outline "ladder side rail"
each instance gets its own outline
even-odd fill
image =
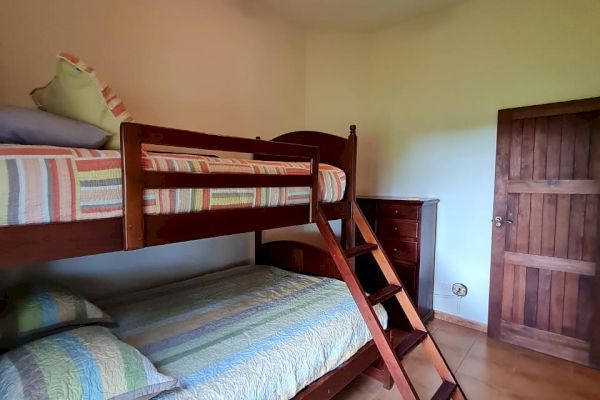
[[[453,399],[462,400],[466,398],[455,377],[437,346],[433,340],[429,331],[418,314],[417,309],[405,290],[402,290],[395,295],[413,328],[427,332],[427,335],[422,343],[423,347],[428,355],[440,377],[444,380],[457,385],[452,396]],[[372,253],[376,260],[389,284],[398,284],[404,287],[401,282],[387,255],[382,250],[381,245],[357,203],[353,201],[352,205],[355,222],[365,241],[368,243],[376,244],[377,248]]]
[[[320,207],[319,208],[316,221],[320,232],[325,241],[326,246],[332,257],[336,265],[363,317],[372,335],[377,347],[401,393],[404,400],[418,400],[417,394],[404,369],[399,358],[393,350],[392,346],[372,307],[368,302],[364,291],[353,272],[344,252],[338,243],[332,230],[325,216]]]

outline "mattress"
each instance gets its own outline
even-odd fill
[[[164,394],[157,399],[217,399],[246,400],[289,399],[309,384],[347,360],[372,338],[344,282],[328,278],[307,276],[267,266],[242,266],[119,298],[100,304],[120,325],[115,332],[121,339],[137,348],[152,361],[161,373],[179,378],[185,388]],[[375,310],[383,326],[387,326],[387,316],[382,306],[377,304]]]
[[[121,157],[119,151],[105,150],[95,150],[42,146],[0,145],[0,226],[49,223],[108,218],[122,216]],[[310,191],[308,187],[289,187],[285,188],[158,189],[146,190],[144,196],[145,214],[175,214],[227,208],[273,207],[309,203]],[[143,152],[143,167],[148,170],[206,173],[235,173],[289,175],[309,174],[311,164],[299,162],[276,162],[191,155]],[[347,178],[341,169],[326,164],[320,164],[320,202],[335,202],[343,198]]]

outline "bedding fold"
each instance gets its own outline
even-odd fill
[[[306,386],[347,360],[372,338],[344,282],[333,279],[307,276],[267,266],[243,266],[203,276],[175,284],[114,299],[101,304],[120,324],[115,332],[121,339],[135,347],[153,362],[160,372],[178,378],[185,388],[161,395],[158,399],[255,399],[266,400],[291,398]],[[375,310],[383,326],[387,326],[387,315],[381,305],[376,305]]]

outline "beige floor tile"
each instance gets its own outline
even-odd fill
[[[440,348],[443,355],[452,370],[456,371],[465,358],[467,354],[475,342],[485,336],[483,333],[442,321],[435,320],[436,329],[431,333]]]
[[[497,400],[600,400],[600,371],[595,370],[539,353],[490,339],[484,333],[436,320],[429,325],[430,331],[444,355],[450,364],[469,399]],[[422,349],[418,348],[409,355],[403,364],[421,398],[431,398],[441,381],[431,366]],[[367,377],[360,377],[334,399],[339,400],[399,400],[400,396],[396,388],[389,391],[384,390],[379,382]]]

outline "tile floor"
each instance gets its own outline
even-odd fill
[[[483,333],[435,319],[429,326],[433,336],[449,364],[470,400],[487,399],[532,399],[555,400],[600,399],[600,371],[595,370],[562,360],[490,339]],[[406,359],[405,366],[421,398],[429,400],[441,382],[425,356],[424,352],[419,348]],[[395,388],[390,391],[384,390],[379,382],[365,376],[361,376],[336,396],[334,400],[396,400],[401,398]]]

